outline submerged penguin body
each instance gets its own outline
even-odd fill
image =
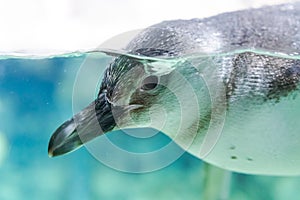
[[[138,61],[122,56],[114,60],[112,64],[107,68],[97,99],[82,112],[76,115],[56,131],[52,137],[49,146],[49,153],[55,156],[72,150],[95,137],[112,130],[129,127],[145,127],[150,124],[146,119],[150,111],[152,118],[152,127],[162,131],[190,153],[208,162],[228,170],[253,174],[288,175],[300,175],[300,126],[298,120],[300,112],[299,84],[300,76],[300,59],[296,57],[300,52],[300,3],[295,3],[227,13],[204,19],[167,21],[150,27],[138,34],[128,45],[126,49],[129,53],[151,57],[178,58],[190,58],[170,66],[160,66],[155,62],[141,65]],[[164,126],[160,126],[161,116],[161,110],[157,104],[164,107],[167,117]],[[97,132],[97,125],[91,126],[98,121],[100,125],[108,128],[101,132]],[[129,116],[135,120],[134,125],[129,122]],[[90,114],[94,108],[96,118]],[[113,119],[113,113],[117,113],[117,117]],[[87,126],[82,131],[78,127]],[[84,139],[78,143],[78,138]]]
[[[208,162],[229,170],[246,173],[280,175],[291,175],[300,174],[300,127],[297,122],[300,111],[299,84],[300,76],[300,60],[290,58],[276,57],[274,54],[300,55],[300,3],[290,5],[281,5],[222,14],[217,16],[205,19],[200,19],[169,21],[148,28],[129,44],[129,49],[131,50],[149,47],[156,49],[165,49],[177,56],[183,56],[187,54],[211,54],[231,52],[238,50],[246,50],[232,55],[217,56],[210,61],[211,65],[205,66],[197,66],[198,61],[192,62],[201,73],[205,73],[205,68],[213,68],[209,76],[216,76],[211,78],[220,82],[225,87],[226,105],[226,115],[221,134],[209,153],[201,155],[200,150],[203,140],[195,144],[197,148],[190,147],[186,150]],[[258,53],[258,52],[275,53],[271,56]],[[185,141],[176,141],[180,144],[184,145]]]

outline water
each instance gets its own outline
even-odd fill
[[[99,80],[97,76],[111,60],[111,56],[104,54],[93,54],[77,53],[66,55],[41,58],[8,56],[4,56],[0,58],[0,159],[0,199],[7,200],[32,199],[117,199],[199,199],[203,192],[204,164],[198,159],[186,153],[170,165],[158,171],[141,174],[124,173],[110,168],[97,160],[84,148],[67,155],[55,158],[49,158],[47,154],[48,141],[53,131],[64,121],[92,101],[96,94]],[[296,199],[298,195],[298,187],[300,183],[300,177],[278,177],[246,175],[233,173],[230,199]],[[138,140],[126,135],[115,132],[108,136],[112,141],[121,147],[131,151],[142,152],[157,149],[171,141],[161,133],[146,140]],[[91,91],[86,88],[91,85],[95,88]],[[84,79],[86,84],[79,84]]]

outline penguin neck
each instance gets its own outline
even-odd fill
[[[200,71],[189,63],[185,63],[182,65],[177,67],[175,71],[171,74],[169,79],[168,88],[175,94],[177,103],[170,97],[163,100],[166,102],[170,102],[171,105],[167,105],[167,111],[168,115],[165,119],[165,123],[163,127],[153,127],[162,131],[184,149],[194,154],[199,154],[201,145],[206,134],[210,123],[212,103],[210,92],[206,81]],[[163,119],[158,121],[164,121]]]

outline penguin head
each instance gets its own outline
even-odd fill
[[[101,85],[96,99],[89,105],[60,126],[53,134],[50,140],[48,148],[49,156],[56,156],[71,152],[96,137],[114,130],[119,130],[125,128],[132,128],[151,127],[159,130],[168,129],[176,129],[177,121],[175,115],[180,116],[181,108],[176,92],[181,90],[182,81],[176,78],[175,68],[176,64],[168,60],[160,59],[155,59],[151,60],[134,58],[122,55],[118,57],[109,65],[105,71]],[[140,55],[153,56],[165,55],[166,51],[148,50],[139,51],[145,53],[134,52]]]

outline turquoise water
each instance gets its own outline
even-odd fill
[[[33,199],[68,199],[72,200],[81,199],[128,199],[132,200],[151,199],[200,199],[205,190],[203,181],[205,173],[204,164],[198,159],[186,153],[170,165],[153,172],[137,174],[126,173],[110,168],[93,157],[84,147],[70,154],[54,158],[49,158],[47,152],[49,138],[53,132],[59,125],[93,100],[97,92],[97,87],[94,83],[102,79],[96,76],[105,68],[112,58],[104,54],[93,56],[84,54],[73,55],[38,59],[10,57],[0,59],[0,160],[0,200]],[[233,173],[229,199],[297,199],[300,177],[277,177],[248,175]],[[171,141],[161,133],[150,138],[144,139],[136,139],[117,131],[108,135],[110,140],[124,149],[136,152],[141,152],[158,149]],[[180,147],[174,147],[174,151],[180,151]],[[116,156],[113,160],[121,159]],[[88,88],[91,84],[95,88]],[[139,130],[144,131],[152,132],[150,130]],[[86,81],[83,85],[82,80]]]

